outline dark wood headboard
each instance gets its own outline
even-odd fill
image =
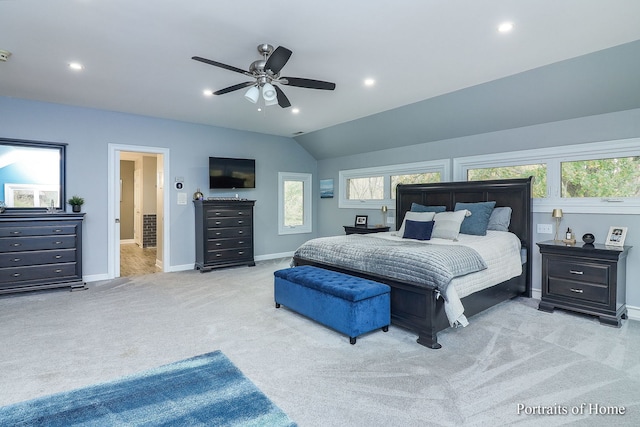
[[[414,202],[423,205],[447,206],[447,210],[453,210],[457,202],[473,202],[496,201],[496,207],[512,207],[512,214],[509,230],[520,238],[522,245],[526,250],[527,257],[526,270],[527,296],[531,297],[531,274],[532,238],[532,208],[531,187],[533,176],[525,179],[515,179],[480,181],[450,182],[427,184],[416,184],[398,185],[396,192],[396,223],[399,228],[406,213]]]

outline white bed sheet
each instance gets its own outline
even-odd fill
[[[425,244],[462,245],[470,247],[476,250],[484,260],[487,265],[487,269],[460,277],[454,278],[448,287],[445,296],[445,310],[451,326],[465,326],[469,323],[464,314],[464,307],[459,300],[473,293],[500,283],[522,274],[521,243],[518,237],[512,233],[508,232],[487,230],[487,236],[480,236],[460,234],[456,241],[435,238],[427,241],[421,241]],[[369,236],[399,241],[408,240],[398,236],[396,232],[373,233]],[[411,242],[419,242],[412,239]]]

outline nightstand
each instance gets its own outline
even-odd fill
[[[542,257],[542,295],[538,310],[552,312],[556,308],[564,309],[599,317],[600,324],[621,327],[621,319],[627,318],[626,301],[626,257],[632,246],[616,247],[599,244],[581,244],[569,245],[560,241],[547,241],[538,243]]]
[[[390,226],[343,226],[347,235],[352,234],[366,234],[382,232],[386,232],[390,230]]]

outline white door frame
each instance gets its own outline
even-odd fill
[[[120,277],[120,227],[119,223],[120,217],[120,151],[159,154],[163,155],[163,165],[162,178],[169,176],[170,152],[168,148],[116,144],[108,143],[108,150],[108,264],[108,279]],[[170,218],[170,188],[166,183],[163,187],[163,251],[162,266],[164,272],[169,271],[170,265],[170,234],[169,230]]]

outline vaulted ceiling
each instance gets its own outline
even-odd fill
[[[0,62],[0,95],[150,116],[293,137],[318,159],[469,134],[640,107],[640,91],[637,77],[640,73],[640,3],[636,0],[589,1],[579,0],[466,0],[326,1],[313,3],[290,0],[257,1],[161,0],[0,0],[0,49],[12,53],[6,62]],[[294,51],[281,75],[336,82],[334,92],[281,85],[292,105],[291,109],[249,103],[240,90],[217,96],[205,96],[203,90],[217,90],[250,80],[246,75],[192,60],[191,56],[200,56],[245,70],[260,57],[255,46],[264,43],[284,46]],[[506,21],[513,23],[512,32],[498,33],[497,26]],[[74,61],[83,64],[83,70],[72,70],[67,66]],[[367,77],[376,81],[371,87],[363,84]]]

